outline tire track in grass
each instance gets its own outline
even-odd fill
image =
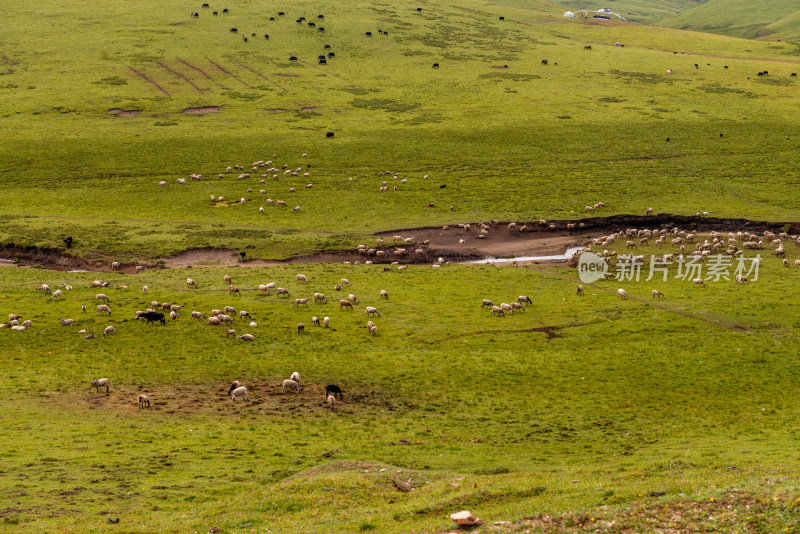
[[[172,95],[154,81],[141,72],[131,67],[128,67],[131,71],[145,80],[151,84],[166,95],[170,97]]]
[[[212,82],[216,84],[223,89],[228,90],[230,89],[219,82],[215,80],[208,74],[204,71],[198,67],[186,61],[182,60],[177,60],[187,66],[197,71],[207,78]]]
[[[259,72],[252,68],[243,64],[239,64],[238,66],[248,70],[253,73],[270,83],[274,85],[280,89],[284,94],[289,92],[279,84],[271,80]]]
[[[197,91],[201,94],[203,93],[203,90],[196,85],[190,80],[187,77],[171,68],[162,62],[156,60],[156,63],[169,72],[173,74],[186,82],[190,85]]]
[[[215,62],[209,59],[208,61],[212,64],[218,69],[222,72],[238,81],[248,88],[252,87],[249,85],[241,79],[232,73],[228,71],[223,67]]]
[[[751,330],[747,327],[736,323],[712,319],[688,312],[673,309],[660,305],[653,301],[644,300],[639,298],[628,295],[628,299],[636,301],[642,304],[647,304],[662,311],[672,313],[690,319],[705,322],[712,325],[726,328],[731,330],[744,331]],[[526,268],[545,274],[565,280],[580,284],[580,280],[563,275],[547,270],[528,265]],[[593,284],[588,284],[584,283],[584,288],[590,288],[616,295],[616,290],[599,287]]]

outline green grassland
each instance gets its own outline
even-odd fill
[[[189,17],[194,5],[145,1],[93,5],[75,1],[27,4],[10,11],[0,50],[1,171],[3,179],[1,243],[57,247],[70,234],[77,254],[112,259],[149,259],[203,246],[248,249],[248,257],[278,258],[356,245],[375,231],[489,219],[566,218],[572,211],[602,199],[610,213],[640,213],[651,204],[661,212],[694,213],[701,209],[718,216],[797,220],[799,211],[793,170],[798,166],[796,105],[797,47],[635,25],[608,26],[563,19],[560,7],[546,3],[494,5],[401,2],[394,5],[302,2],[290,8],[233,1],[229,15]],[[303,168],[311,177],[285,177],[236,181],[237,172],[215,177],[229,165],[274,159],[278,167]],[[398,171],[410,181],[397,191],[379,193],[379,171]],[[299,215],[275,209],[258,214],[267,197],[302,206]],[[248,199],[244,205],[212,206],[211,195]],[[185,115],[184,107],[222,106],[217,114]],[[294,22],[299,14],[325,25],[324,34]],[[336,54],[325,67],[315,62],[327,43]],[[142,110],[138,116],[120,117],[107,113],[111,108]],[[204,180],[179,186],[176,181],[200,172]],[[132,72],[133,68],[161,86],[170,96]],[[282,8],[288,15],[268,21]],[[257,33],[245,44],[240,34]],[[769,78],[754,76],[766,68]]]
[[[745,0],[711,0],[675,15],[659,21],[659,23],[670,27],[719,33],[746,38],[765,38],[771,41],[778,39],[797,42],[800,38],[800,30],[796,23],[800,11],[797,4],[789,0],[774,0],[767,2],[752,3]]]
[[[797,313],[784,302],[797,285],[800,272],[766,256],[758,279],[749,286],[719,280],[702,289],[683,281],[596,282],[577,298],[574,267],[535,265],[526,268],[457,265],[384,272],[379,266],[303,265],[309,284],[295,282],[296,266],[156,271],[108,279],[131,289],[109,290],[111,317],[96,315],[92,273],[61,273],[32,269],[0,268],[0,307],[32,319],[34,327],[22,333],[0,328],[4,349],[0,363],[3,449],[0,458],[0,515],[7,526],[27,532],[92,532],[104,530],[106,518],[121,516],[125,532],[204,532],[214,525],[226,531],[303,531],[418,531],[447,528],[447,514],[467,506],[486,520],[511,520],[543,513],[585,511],[613,519],[616,510],[636,513],[640,505],[724,498],[726,492],[746,492],[782,502],[779,517],[758,517],[765,525],[798,528],[800,519],[791,506],[796,483]],[[236,333],[254,332],[255,342],[241,343],[188,314],[229,305],[250,311],[258,327],[237,320]],[[132,319],[153,300],[185,304],[180,318],[161,327]],[[256,285],[273,281],[290,290],[293,298],[323,291],[331,303],[296,309],[287,300],[257,292]],[[510,302],[519,294],[531,296],[535,305],[502,319],[480,309],[480,298]],[[361,302],[353,312],[339,311],[333,284],[346,275]],[[54,286],[63,281],[76,287],[57,302],[33,289],[42,281]],[[332,413],[324,403],[323,387],[329,383],[341,384],[346,396]],[[234,377],[250,387],[251,400],[234,404],[225,394]],[[280,381],[299,370],[305,388],[298,394],[280,392]],[[378,336],[366,333],[366,305],[379,307]],[[96,393],[88,381],[103,376],[111,379],[111,393]],[[153,408],[139,411],[135,399],[141,391],[151,396]],[[311,315],[331,316],[331,329],[311,326]],[[225,272],[245,292],[228,297]],[[75,318],[76,327],[61,327],[57,317]],[[665,292],[665,300],[651,300],[653,287]],[[623,302],[615,293],[623,285],[631,298]],[[199,283],[197,290],[184,287],[187,275]],[[107,324],[117,328],[112,336],[99,335]],[[98,338],[86,341],[79,328],[94,332]],[[379,289],[389,291],[389,301],[378,300]],[[297,334],[295,324],[305,322],[306,334]],[[792,246],[787,255],[792,262],[800,253]],[[734,513],[751,515],[741,504]],[[644,253],[668,250],[651,246]]]

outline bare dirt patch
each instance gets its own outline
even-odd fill
[[[124,110],[119,108],[111,108],[106,111],[110,114],[120,117],[130,117],[139,115],[143,111],[139,109]]]
[[[221,106],[205,106],[203,107],[191,107],[183,109],[181,113],[188,114],[202,114],[218,112]]]

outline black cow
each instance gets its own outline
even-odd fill
[[[421,12],[422,10],[422,8],[418,8],[420,7],[416,8],[417,13],[418,12]]]
[[[726,65],[724,67],[724,69],[728,70],[726,69],[730,68]]]
[[[763,70],[762,72],[758,72],[757,75],[758,76],[763,76],[764,74]]]
[[[310,27],[315,27],[315,23],[311,22],[309,22],[306,24]]]
[[[437,63],[433,63],[432,68],[439,68],[439,64]]]
[[[504,20],[504,16],[500,16],[499,19],[499,20],[503,21],[501,20]]]
[[[699,65],[698,64],[694,64],[695,67],[698,68],[699,68]]]
[[[327,63],[326,59],[322,58],[324,59],[319,59],[318,64],[322,65],[326,65]]]
[[[238,32],[238,28],[231,28],[229,31],[233,33],[237,33]]]
[[[327,44],[325,44],[324,47],[324,49],[330,49],[331,47],[331,45]]]
[[[386,31],[383,32],[384,35],[388,35],[388,32]]]
[[[318,17],[318,19],[324,19],[324,15],[323,14],[319,14]]]
[[[140,315],[139,318],[145,318],[147,321],[146,325],[157,321],[158,322],[165,326],[166,324],[164,314],[159,312],[152,311],[148,311]]]
[[[320,27],[316,30],[319,32],[324,32],[325,30],[325,28],[324,27]]]
[[[302,19],[297,19],[296,21],[297,23],[301,23],[303,22]]]
[[[285,14],[285,12],[281,12],[283,11],[279,12],[278,13],[279,16],[284,16]]]
[[[73,238],[70,236],[69,236],[63,240],[67,249],[71,248],[73,242]]]
[[[331,131],[327,132],[326,133],[326,138],[333,138],[334,136],[334,132],[329,132]]]
[[[545,59],[541,61],[541,64],[544,65],[548,65],[548,61],[549,60]]]
[[[372,32],[369,31],[365,33],[365,36],[370,37],[372,36]]]
[[[325,395],[326,400],[327,398],[330,394],[337,395],[338,395],[340,399],[344,396],[339,386],[330,384],[326,386]]]
[[[328,58],[332,58],[335,57],[335,53],[333,52],[329,52],[328,54]]]
[[[257,35],[255,33],[251,33],[251,37],[252,35],[253,37]]]
[[[227,13],[229,12],[228,8],[224,8],[223,11],[223,13]]]
[[[268,34],[264,34],[264,38],[267,39],[269,39],[269,35]]]
[[[324,55],[320,55],[319,54],[318,59],[322,60],[320,59],[324,59],[327,57]]]
[[[215,16],[219,14],[217,13],[219,12],[215,11],[211,14],[214,15],[215,15]]]
[[[379,34],[383,34],[383,30],[381,29],[379,29],[378,32]]]
[[[197,12],[192,12],[190,16],[192,17],[190,18],[195,18],[199,17],[199,13]]]
[[[290,56],[289,60],[292,61],[296,61],[299,59],[295,56]]]
[[[299,20],[304,21],[307,19],[303,16],[302,15],[299,19]]]
[[[797,77],[797,73],[791,73],[791,75],[789,76],[793,77]]]
[[[209,8],[209,4],[207,3],[203,3],[201,7],[204,8]]]
[[[769,74],[769,72],[765,70],[764,72],[763,70],[763,73],[765,76]]]
[[[275,17],[270,17],[269,21],[270,20],[271,21],[275,21]]]
[[[248,40],[247,36],[243,36],[243,40],[244,42],[248,42]]]
[[[592,48],[592,46],[590,45],[585,45],[584,48],[586,50],[591,50]]]

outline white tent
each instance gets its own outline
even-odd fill
[[[564,12],[564,17],[574,18],[575,17],[575,13],[570,11],[566,11],[568,12]]]

